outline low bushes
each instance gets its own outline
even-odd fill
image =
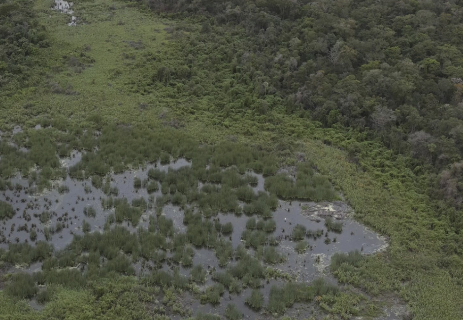
[[[21,299],[30,299],[34,297],[38,291],[37,287],[32,276],[26,273],[18,273],[12,275],[10,282],[6,285],[5,290],[6,293],[14,297]]]
[[[12,218],[15,214],[14,208],[8,203],[3,201],[0,201],[0,219],[7,219]]]
[[[260,311],[262,308],[264,304],[264,297],[261,291],[255,289],[253,290],[252,290],[251,294],[245,301],[246,305],[247,305],[252,309],[255,311]]]
[[[331,231],[337,233],[342,233],[343,223],[341,222],[336,222],[330,217],[326,217],[325,220],[325,225],[328,231]]]
[[[332,272],[334,272],[341,268],[343,264],[348,265],[355,267],[358,267],[365,259],[365,257],[358,251],[352,251],[346,254],[342,253],[336,253],[331,257],[331,261],[330,268]]]

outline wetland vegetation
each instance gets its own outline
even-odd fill
[[[423,1],[267,1],[193,2],[80,0],[67,7],[65,1],[34,0],[0,0],[0,296],[0,315],[13,319],[241,319],[245,318],[322,319],[378,318],[399,309],[396,319],[461,319],[463,300],[462,216],[460,199],[461,151],[460,140],[461,70],[460,52],[461,4],[454,1],[435,3]],[[373,230],[364,229],[353,217]]]

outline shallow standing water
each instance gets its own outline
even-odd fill
[[[329,264],[331,256],[337,252],[348,252],[356,250],[368,255],[387,248],[386,240],[350,218],[352,209],[344,202],[316,202],[280,201],[272,217],[276,224],[276,229],[270,235],[278,240],[277,251],[285,257],[284,262],[265,266],[277,269],[290,276],[292,280],[309,283],[316,278],[326,275],[326,268]],[[46,240],[44,230],[60,223],[63,228],[50,236],[49,240],[56,250],[61,250],[71,243],[74,236],[83,234],[82,226],[84,220],[90,223],[92,232],[102,232],[108,216],[114,213],[115,209],[104,210],[101,200],[108,197],[103,191],[93,186],[91,180],[75,180],[67,176],[64,180],[53,181],[51,189],[37,194],[34,186],[26,179],[16,176],[10,180],[13,188],[0,192],[0,200],[10,203],[16,212],[15,217],[0,223],[0,248],[7,249],[9,243],[31,243]],[[178,159],[164,166],[160,162],[141,168],[135,168],[119,174],[109,174],[110,186],[117,189],[117,198],[126,198],[130,204],[135,199],[144,198],[147,203],[161,195],[161,191],[149,194],[145,188],[135,189],[134,184],[135,177],[144,180],[148,178],[148,170],[155,167],[165,172],[191,166],[191,162],[184,159]],[[252,290],[246,287],[240,295],[224,293],[218,306],[202,305],[190,292],[185,292],[182,297],[182,303],[193,310],[209,313],[223,314],[228,303],[234,303],[247,319],[269,318],[268,314],[257,313],[248,308],[244,302]],[[193,265],[201,265],[208,271],[204,288],[215,283],[211,278],[214,271],[225,271],[233,261],[229,261],[228,265],[221,268],[215,251],[204,248],[194,248]],[[237,216],[233,214],[220,213],[212,218],[223,224],[230,222],[233,226],[233,233],[222,238],[230,241],[234,249],[243,243],[242,236],[249,218],[245,215]],[[292,229],[297,225],[302,225],[309,231],[323,230],[323,235],[315,239],[307,239],[310,248],[300,255],[295,250],[296,243],[291,240]],[[176,232],[185,233],[184,211],[178,206],[168,204],[163,207],[161,214],[172,220]],[[154,206],[146,206],[137,226],[133,226],[127,221],[120,223],[132,232],[136,232],[138,227],[148,228],[149,216],[156,216]],[[296,304],[285,313],[297,318],[309,317],[314,311],[313,304]],[[324,223],[327,216],[343,222],[343,233],[328,232]],[[62,168],[70,168],[81,161],[83,155],[75,150],[71,156],[60,160]],[[284,284],[283,279],[270,279],[262,282],[261,290],[264,294],[267,303],[270,289],[273,285]],[[41,263],[35,263],[29,266],[15,266],[10,272],[24,271],[30,273],[41,271]],[[261,175],[247,172],[257,178],[257,184],[252,188],[255,193],[266,192],[264,188],[265,178]],[[151,267],[138,262],[133,265],[138,275],[150,274]],[[93,207],[97,213],[95,217],[86,217],[83,209]],[[179,266],[181,274],[189,276],[191,269]],[[30,234],[31,229],[37,230],[37,238],[32,240]],[[51,213],[47,219],[40,218],[43,211]],[[164,263],[163,270],[171,270],[173,265]],[[13,134],[21,132],[21,127],[14,130]],[[254,250],[249,247],[248,252],[253,254]],[[199,181],[198,190],[203,186]],[[167,258],[172,255],[167,251]]]

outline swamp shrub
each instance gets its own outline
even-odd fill
[[[335,222],[331,217],[327,217],[326,219],[325,217],[325,226],[329,232],[330,231],[337,233],[342,233],[343,223],[341,222]]]
[[[133,207],[128,204],[127,199],[124,198],[123,200],[119,202],[115,209],[115,214],[116,222],[120,223],[124,221],[125,220],[127,220],[131,222],[132,226],[136,226],[137,225],[142,214],[141,210],[139,208]]]
[[[356,250],[357,251],[352,251],[346,254],[344,253],[336,253],[331,257],[331,261],[330,268],[332,272],[334,272],[338,270],[344,264],[346,264],[355,267],[359,267],[361,263],[365,260],[365,258],[360,252]]]
[[[276,264],[284,261],[285,260],[284,256],[279,253],[275,247],[271,247],[267,246],[263,248],[263,255],[262,253],[263,260],[265,263],[272,264]]]
[[[90,223],[89,223],[85,220],[83,220],[82,229],[84,233],[87,233],[91,231],[91,227]]]
[[[305,252],[307,250],[308,246],[308,242],[306,241],[301,241],[297,243],[295,247],[295,251],[299,254],[301,254]]]
[[[305,226],[298,224],[293,228],[293,230],[291,236],[294,241],[299,241],[304,239],[307,231]]]
[[[225,290],[223,285],[219,283],[211,286],[207,288],[206,289],[200,297],[200,300],[202,304],[209,303],[213,305],[215,305],[219,304],[221,296],[223,295],[224,291]]]
[[[22,299],[30,299],[35,296],[38,290],[37,286],[36,286],[33,278],[30,274],[24,273],[17,273],[12,275],[10,283],[7,284],[5,288],[5,292],[10,295],[17,298]]]
[[[15,212],[11,204],[8,203],[3,201],[0,201],[0,219],[9,219],[13,217],[15,213]]]
[[[253,289],[251,294],[245,301],[246,305],[247,305],[252,309],[255,311],[258,311],[262,309],[264,302],[264,297],[261,291],[256,289]]]
[[[273,285],[270,290],[269,301],[266,309],[272,313],[283,314],[287,308],[292,307],[294,303],[299,302],[307,302],[311,301],[314,297],[313,292],[308,285],[301,283],[289,282],[282,286]]]
[[[228,320],[238,320],[242,319],[242,314],[234,304],[228,304],[225,310],[225,318]]]
[[[197,283],[201,284],[205,283],[207,273],[202,266],[203,265],[197,265],[193,267],[190,274],[191,280]]]
[[[96,210],[91,206],[87,207],[85,207],[83,211],[84,215],[88,217],[96,217]]]

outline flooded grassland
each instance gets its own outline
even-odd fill
[[[290,172],[279,170],[275,158],[264,152],[249,153],[250,149],[233,142],[215,147],[196,146],[195,151],[177,152],[170,147],[169,153],[160,149],[159,157],[142,165],[114,171],[95,161],[99,157],[105,159],[106,146],[101,143],[88,151],[72,149],[67,156],[59,158],[58,170],[62,173],[43,187],[37,186],[43,169],[30,169],[28,178],[18,173],[2,182],[1,201],[14,211],[1,223],[0,236],[5,273],[29,274],[43,290],[54,284],[73,285],[73,281],[83,284],[96,277],[135,276],[147,284],[177,290],[178,304],[168,312],[172,317],[179,318],[199,313],[241,317],[253,319],[275,317],[284,314],[306,319],[319,311],[315,298],[335,294],[339,290],[329,271],[330,260],[333,255],[350,253],[357,258],[383,250],[388,246],[386,240],[352,219],[352,209],[336,193],[326,178],[321,176],[312,169],[309,161],[300,161]],[[20,150],[26,158],[30,150],[9,141],[10,147]],[[95,141],[105,140],[105,133],[94,133]],[[71,280],[59,279],[64,271]],[[289,295],[281,304],[280,295]],[[21,134],[18,128],[12,135]],[[34,131],[44,130],[38,125]]]

